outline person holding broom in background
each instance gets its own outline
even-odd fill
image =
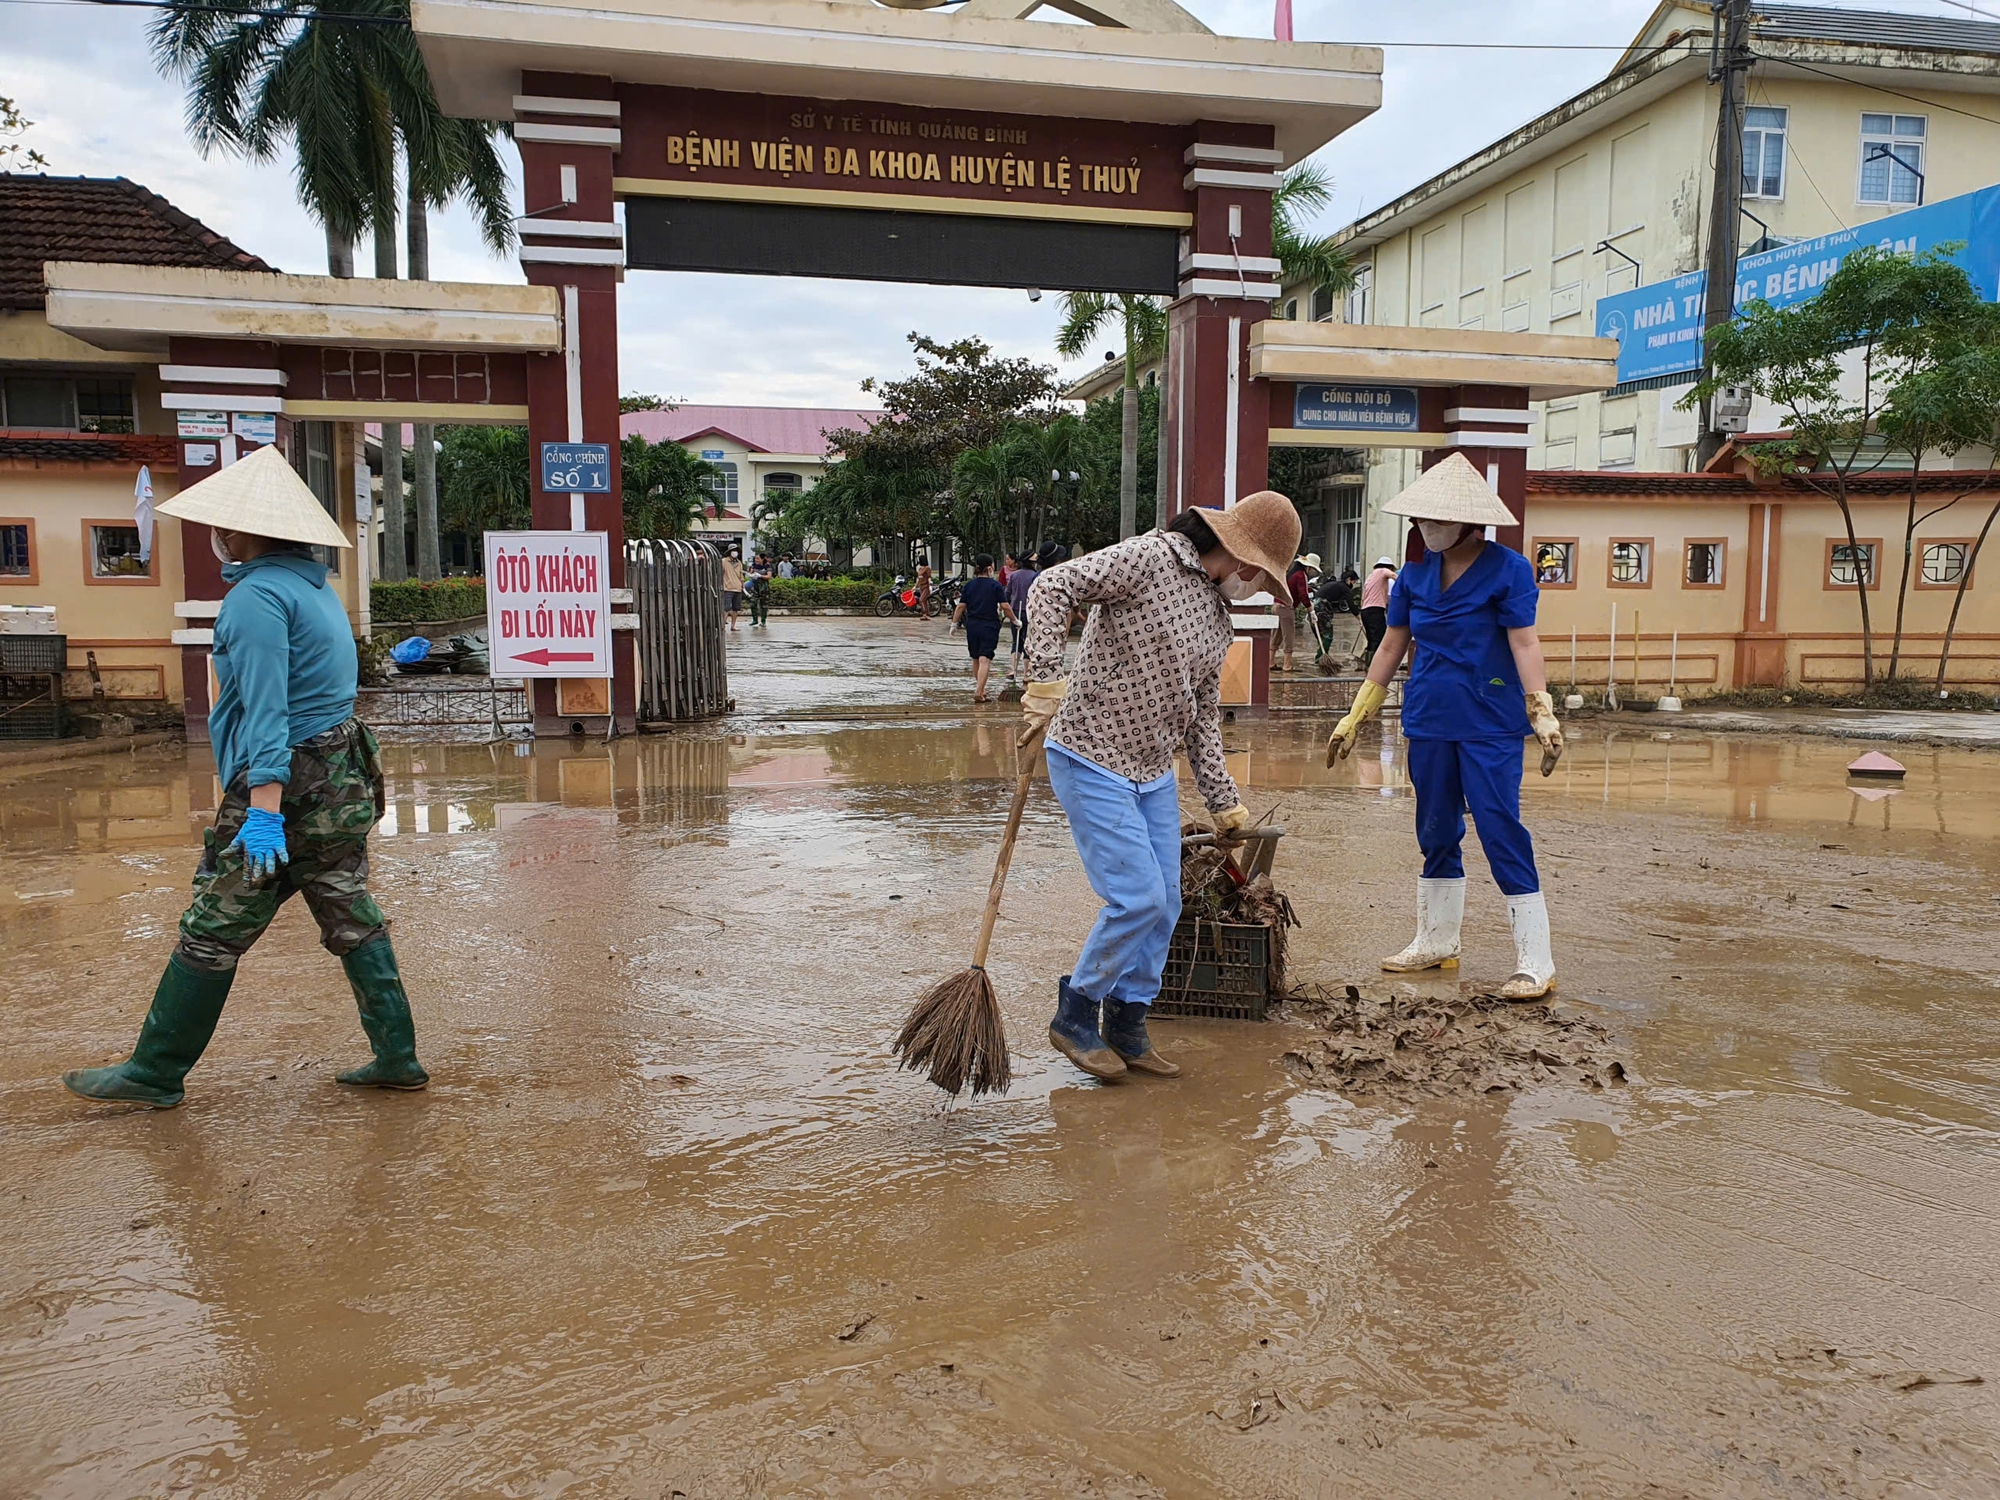
[[[1173,755],[1183,748],[1220,835],[1238,834],[1250,820],[1226,766],[1220,730],[1219,672],[1234,636],[1229,604],[1262,591],[1288,598],[1284,578],[1300,542],[1301,520],[1285,495],[1263,490],[1224,510],[1192,508],[1162,529],[1043,570],[1028,596],[1023,748],[1045,729],[1049,781],[1066,814],[1088,879],[1103,904],[1071,974],[1060,978],[1050,1042],[1086,1073],[1111,1081],[1131,1070],[1171,1078],[1181,1070],[1153,1049],[1146,1030],[1147,1008],[1158,995],[1170,940],[1181,910],[1181,823]],[[1069,620],[1078,609],[1091,609],[1073,671],[1061,676]]]
[[[159,507],[160,514],[208,524],[228,591],[215,620],[212,662],[219,690],[208,722],[223,796],[194,878],[194,895],[131,1056],[123,1064],[65,1072],[63,1084],[83,1098],[173,1108],[183,1099],[183,1081],[212,1038],[239,963],[291,895],[302,894],[321,930],[323,945],[342,962],[374,1054],[373,1062],[337,1076],[341,1084],[413,1090],[429,1082],[416,1057],[412,1018],[383,914],[367,890],[367,836],[382,815],[384,788],[376,738],[355,718],[358,654],[345,609],[310,547],[352,545],[276,447],[263,447]]]
[[[1543,747],[1542,775],[1551,773],[1563,749],[1535,624],[1538,600],[1536,573],[1524,555],[1485,539],[1485,527],[1516,524],[1504,503],[1462,454],[1453,453],[1381,509],[1416,520],[1426,555],[1397,574],[1386,606],[1386,631],[1352,706],[1328,739],[1327,766],[1351,754],[1361,725],[1380,711],[1389,683],[1414,643],[1415,655],[1404,692],[1402,716],[1423,866],[1418,888],[1416,937],[1406,949],[1380,964],[1389,973],[1457,968],[1466,888],[1461,846],[1469,808],[1492,875],[1506,899],[1517,957],[1515,972],[1495,993],[1504,1000],[1538,1000],[1555,987],[1549,923],[1529,835],[1519,819],[1524,740],[1531,732]]]

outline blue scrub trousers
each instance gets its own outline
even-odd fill
[[[1530,895],[1540,889],[1530,836],[1520,820],[1520,793],[1524,761],[1524,740],[1512,737],[1501,739],[1407,739],[1410,778],[1416,794],[1416,828],[1424,860],[1423,876],[1429,879],[1461,879],[1464,875],[1462,852],[1466,812],[1469,808],[1495,882],[1506,896]]]
[[[1073,838],[1090,884],[1103,904],[1073,969],[1072,988],[1094,1002],[1152,1003],[1158,996],[1172,932],[1181,912],[1180,817],[1175,774],[1171,771],[1152,781],[1138,784],[1050,743],[1046,763],[1051,785],[1069,820]]]

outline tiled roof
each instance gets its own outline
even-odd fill
[[[1764,493],[1783,499],[1783,492],[1825,495],[1833,484],[1830,476],[1784,475],[1777,485],[1762,491],[1750,475],[1731,473],[1529,470],[1525,479],[1528,494],[1603,496],[1672,496],[1728,498]],[[1917,475],[1917,490],[1922,494],[2000,491],[2000,470],[1931,470]],[[1912,480],[1907,471],[1876,472],[1849,478],[1849,493],[1872,496],[1908,494]]]
[[[1557,471],[1529,470],[1526,477],[1528,493],[1603,495],[1695,495],[1718,496],[1753,492],[1754,484],[1747,476],[1732,474],[1620,471]]]
[[[642,435],[648,442],[685,442],[711,434],[732,438],[754,452],[825,456],[829,450],[824,434],[841,429],[867,429],[884,415],[880,410],[832,409],[827,408],[685,405],[671,411],[646,411],[627,413],[621,419],[622,436]]]
[[[54,177],[24,174],[0,174],[0,308],[37,310],[46,304],[43,264],[49,261],[74,261],[269,272],[275,269],[145,188],[125,178]]]
[[[31,429],[0,429],[0,460],[24,460],[39,463],[116,463],[136,469],[139,465],[174,465],[178,463],[177,440],[171,435],[139,434],[97,434]]]
[[[1761,37],[1829,41],[1902,50],[1946,51],[1979,54],[2000,54],[2000,23],[1898,12],[1781,5],[1754,6],[1756,33]]]

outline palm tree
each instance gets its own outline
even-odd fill
[[[256,160],[271,160],[288,140],[295,149],[295,181],[301,202],[325,228],[330,274],[353,275],[353,245],[365,227],[373,232],[377,277],[396,277],[397,155],[400,144],[410,193],[410,275],[428,276],[428,236],[421,210],[463,197],[474,209],[489,247],[502,253],[515,242],[504,169],[494,143],[501,126],[443,116],[412,33],[408,0],[343,0],[338,10],[311,3],[269,9],[259,0],[218,0],[212,4],[166,10],[153,22],[151,40],[157,65],[187,85],[187,124],[200,150],[226,149]],[[406,577],[401,426],[390,422],[382,433],[386,579]],[[415,433],[420,577],[439,576],[434,449],[427,425]]]
[[[1355,285],[1356,275],[1352,262],[1331,236],[1314,237],[1306,231],[1301,220],[1331,204],[1334,185],[1332,175],[1315,162],[1305,161],[1287,171],[1273,197],[1273,254],[1280,261],[1282,278],[1287,284],[1304,282],[1342,296]]]
[[[724,516],[723,471],[674,442],[651,443],[636,434],[625,437],[621,444],[621,467],[625,532],[628,537],[676,539],[690,535],[703,515]]]
[[[959,455],[953,467],[952,490],[955,527],[971,551],[991,550],[997,553],[1004,550],[1004,526],[1010,511],[1017,513],[1035,491],[1030,452],[1016,439],[1005,437],[986,446],[969,449]]]
[[[1084,425],[1074,413],[1061,412],[1043,425],[1022,423],[1009,440],[1028,478],[1037,501],[1031,544],[1038,549],[1045,538],[1050,510],[1059,506],[1064,492],[1075,498],[1084,465]],[[1024,505],[1017,514],[1024,519],[1016,527],[1016,555],[1029,546]],[[1060,534],[1074,542],[1074,516],[1062,515]]]
[[[1063,320],[1056,338],[1056,349],[1065,358],[1073,359],[1082,355],[1114,317],[1121,323],[1125,342],[1119,504],[1120,540],[1130,537],[1136,528],[1137,452],[1139,422],[1138,366],[1162,357],[1166,341],[1166,313],[1157,298],[1126,293],[1071,292],[1062,298]]]
[[[524,529],[530,525],[529,452],[526,429],[519,426],[480,426],[443,427],[438,464],[442,519],[452,530],[476,537],[488,530]]]

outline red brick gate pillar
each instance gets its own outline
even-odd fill
[[[1196,505],[1225,508],[1243,495],[1267,487],[1270,395],[1266,383],[1249,379],[1248,343],[1251,326],[1267,317],[1280,290],[1278,261],[1272,255],[1271,200],[1282,158],[1269,127],[1204,122],[1197,127],[1197,142],[1187,148],[1185,184],[1193,198],[1195,223],[1183,242],[1178,296],[1170,308],[1163,413],[1166,430],[1165,512],[1170,516]]]
[[[1193,507],[1228,508],[1240,497],[1268,487],[1269,385],[1249,377],[1249,335],[1254,324],[1268,317],[1281,290],[1279,263],[1272,254],[1272,201],[1283,159],[1269,127],[1203,121],[1185,155],[1184,185],[1193,199],[1194,224],[1182,242],[1178,295],[1171,306],[1162,408],[1164,467],[1159,479],[1168,517]],[[1246,701],[1252,706],[1267,706],[1276,616],[1245,613],[1239,637],[1250,642],[1252,657]],[[1238,674],[1225,668],[1226,697]]]
[[[622,498],[619,452],[617,289],[624,265],[623,236],[613,214],[614,161],[622,143],[619,106],[608,78],[530,72],[522,75],[522,93],[514,98],[515,134],[523,164],[522,268],[529,283],[557,288],[561,301],[565,348],[560,355],[531,356],[527,365],[532,522],[537,529],[603,531],[609,538],[611,588],[624,590]],[[531,687],[537,734],[564,734],[575,721],[601,733],[609,711],[622,731],[634,727],[636,716],[636,634],[614,628],[609,702],[597,681],[536,681]],[[540,443],[582,441],[610,445],[610,492],[587,496],[546,492],[540,486]],[[614,598],[614,625],[625,613]]]
[[[1460,452],[1483,474],[1516,519],[1514,526],[1496,528],[1495,540],[1515,550],[1525,551],[1526,453],[1532,441],[1527,389],[1520,387],[1467,385],[1443,391],[1443,429],[1452,441],[1449,447],[1424,451],[1421,466],[1427,470],[1453,452]]]
[[[259,447],[288,440],[290,423],[282,417],[284,382],[277,345],[271,343],[177,337],[170,340],[168,359],[160,366],[161,404],[176,427],[178,491],[184,491]],[[173,638],[181,650],[184,727],[191,743],[207,743],[210,702],[209,665],[214,623],[225,589],[206,523],[174,521],[182,530],[182,591]]]

